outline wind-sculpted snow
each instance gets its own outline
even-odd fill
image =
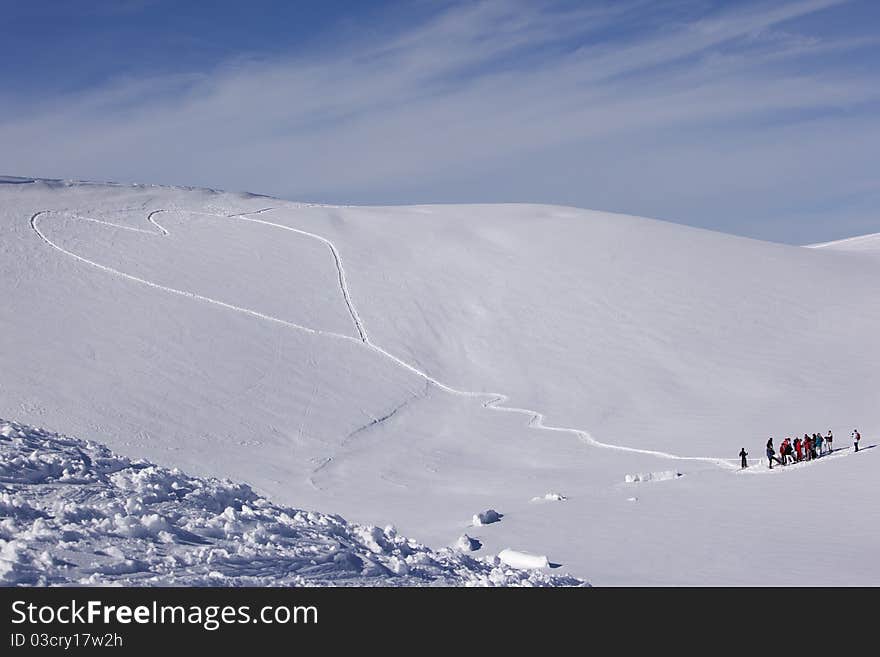
[[[0,585],[256,585],[260,586],[355,585],[409,586],[414,585],[495,586],[585,585],[581,579],[507,567],[497,557],[473,558],[449,548],[434,551],[397,533],[393,527],[382,528],[348,523],[340,517],[275,505],[252,491],[249,486],[220,479],[191,477],[183,472],[120,456],[102,445],[0,420]]]

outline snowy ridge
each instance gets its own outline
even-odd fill
[[[735,469],[735,459],[699,456],[684,456],[661,451],[600,442],[585,430],[544,424],[545,415],[532,409],[502,405],[510,398],[502,393],[463,390],[447,384],[370,341],[352,299],[341,257],[337,248],[329,239],[317,234],[281,224],[253,218],[247,215],[262,214],[276,208],[269,207],[246,213],[226,214],[192,211],[186,214],[241,220],[265,225],[299,234],[319,241],[328,247],[334,260],[342,295],[359,336],[359,340],[344,334],[312,328],[250,309],[234,305],[193,292],[178,289],[163,285],[117,270],[76,254],[60,246],[48,238],[38,227],[38,218],[51,212],[46,210],[34,213],[30,220],[31,226],[43,242],[68,256],[112,274],[167,292],[205,302],[312,334],[352,341],[357,341],[403,368],[422,378],[427,382],[450,394],[473,398],[490,398],[482,404],[484,408],[501,412],[520,414],[528,416],[527,427],[545,431],[570,433],[594,447],[617,450],[668,459],[706,462],[724,469]],[[158,223],[153,217],[158,214],[176,210],[162,209],[150,212],[147,218],[160,232],[162,236],[170,235],[169,231]],[[155,233],[71,214],[74,218],[151,234]]]
[[[827,242],[805,245],[805,248],[837,250],[866,253],[876,253],[880,252],[880,233],[873,233],[871,234],[861,235]]]
[[[249,486],[225,480],[191,477],[180,471],[117,455],[103,445],[0,420],[0,585],[134,585],[309,586],[324,585],[581,586],[587,583],[576,578],[508,567],[496,557],[472,558],[448,547],[435,551],[400,535],[393,529],[347,523],[342,517],[278,506],[253,492]]]

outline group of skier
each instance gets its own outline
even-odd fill
[[[768,439],[766,446],[766,452],[769,468],[772,469],[774,460],[778,465],[783,465],[816,459],[833,451],[833,435],[830,428],[826,437],[816,432],[811,436],[806,434],[801,438],[792,439],[787,436],[780,444],[778,449],[779,455],[778,457],[773,446],[773,438]],[[860,433],[854,428],[852,435],[855,453],[859,450]],[[747,453],[743,447],[739,453],[742,469],[747,467]]]

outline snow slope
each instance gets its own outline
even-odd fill
[[[347,524],[341,517],[281,507],[255,494],[248,486],[218,479],[202,479],[117,455],[104,446],[0,420],[0,562],[0,584],[24,584],[240,586],[329,585],[580,586],[586,584],[574,578],[506,567],[500,558],[472,558],[448,548],[436,552],[398,534],[395,529]]]
[[[125,454],[196,473],[243,480],[278,503],[334,511],[363,524],[395,524],[406,534],[433,546],[452,545],[464,532],[483,546],[475,554],[494,554],[505,548],[546,556],[564,570],[598,583],[880,583],[880,569],[861,557],[877,550],[880,537],[864,517],[875,519],[874,450],[760,478],[737,472],[737,451],[744,445],[757,462],[767,437],[834,429],[839,448],[856,425],[869,445],[880,428],[880,305],[875,300],[880,263],[833,249],[809,249],[766,243],[645,219],[561,207],[517,205],[362,208],[318,206],[208,190],[36,181],[0,186],[0,412],[11,418],[100,441]],[[778,502],[794,491],[820,491],[810,516],[780,524]],[[777,564],[808,540],[827,547],[814,565],[781,570]],[[502,513],[501,521],[471,528],[471,517],[490,508]],[[627,474],[673,472],[687,476],[628,483]],[[533,502],[551,491],[566,499]]]

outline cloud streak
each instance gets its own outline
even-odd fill
[[[641,213],[789,242],[831,239],[870,224],[871,216],[841,212],[840,220],[797,224],[797,207],[808,212],[832,197],[878,194],[864,173],[880,143],[880,124],[875,117],[880,97],[878,74],[849,64],[866,52],[876,57],[878,42],[870,35],[826,36],[798,25],[818,12],[840,10],[841,0],[755,3],[720,12],[659,12],[644,1],[580,7],[490,1],[451,6],[416,26],[387,31],[308,56],[281,59],[241,58],[209,71],[174,76],[121,80],[69,96],[19,101],[16,113],[0,112],[0,169],[5,173],[202,185],[269,193],[291,198],[357,202],[533,200]]]

